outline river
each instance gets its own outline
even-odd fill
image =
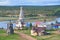
[[[7,24],[11,21],[4,21],[0,22],[0,28],[2,28],[6,29],[7,28]],[[13,28],[15,28],[16,24],[14,22],[13,24]],[[12,20],[12,22],[13,22],[13,21]]]
[[[7,28],[7,25],[10,21],[2,21],[2,22],[0,22],[0,28],[4,28],[5,29]],[[46,22],[46,24],[51,24],[51,23],[54,23],[55,25],[57,19],[58,22],[60,22],[60,18],[56,18],[55,20],[49,22]],[[15,23],[13,23],[13,28],[15,28],[16,27],[16,24]],[[12,22],[13,22],[13,21]]]

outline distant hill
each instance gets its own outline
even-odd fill
[[[23,6],[23,10],[24,10],[25,17],[42,17],[45,16],[43,17],[50,16],[48,17],[53,16],[59,17],[60,15],[60,6],[58,5],[56,6]],[[15,15],[19,15],[20,10],[20,6],[0,6],[0,16],[4,16],[4,17],[9,15],[13,15],[11,16]]]

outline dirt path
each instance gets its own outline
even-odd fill
[[[19,35],[21,35],[19,36],[26,40],[38,40],[33,38],[32,37],[20,32],[16,31],[13,32],[17,33]]]
[[[59,35],[60,33],[59,31],[53,31],[53,33]]]

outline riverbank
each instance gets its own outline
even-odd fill
[[[17,20],[19,18],[11,17],[0,17],[0,21],[4,21],[11,20]]]
[[[49,17],[45,17],[47,18],[41,17],[39,18],[38,16],[37,19],[31,18],[32,17],[28,18],[25,18],[24,21],[27,22],[33,22],[40,21],[44,21],[45,18],[47,21],[51,21],[55,19],[57,17],[51,17],[53,18]],[[18,17],[0,17],[0,21],[4,21],[11,20],[18,20]]]

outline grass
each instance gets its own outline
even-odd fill
[[[30,30],[20,30],[20,32],[24,33],[32,37],[37,39],[38,40],[60,40],[60,34],[54,34],[53,32],[55,31],[47,31],[52,33],[51,34],[52,35],[48,35],[40,36],[31,36],[30,34]]]
[[[22,38],[17,34],[15,34],[15,33],[11,35],[7,35],[6,32],[6,31],[0,29],[0,40],[26,40]]]
[[[0,30],[0,34],[5,33],[5,31],[1,29]]]

